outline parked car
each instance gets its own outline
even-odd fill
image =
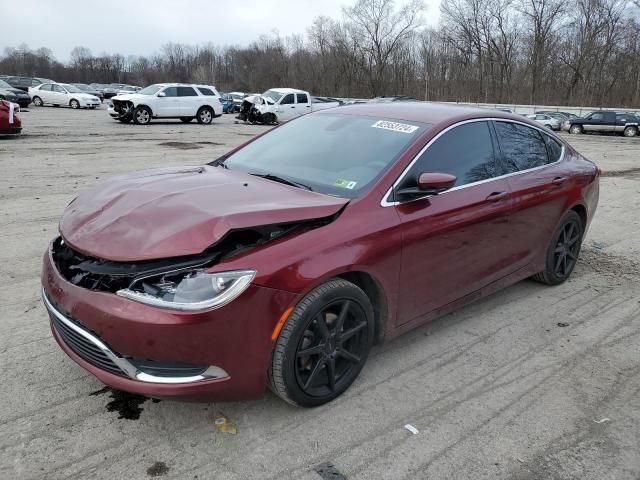
[[[124,87],[124,84],[112,84],[105,86],[103,90],[104,97],[105,99],[109,99],[117,95],[120,90]]]
[[[27,92],[30,87],[34,87],[44,83],[56,83],[51,80],[43,78],[37,77],[15,76],[8,76],[2,79],[13,87],[21,90]]]
[[[289,88],[273,88],[260,95],[265,101],[260,105],[255,106],[264,119],[264,123],[269,124],[288,121],[299,116],[304,115],[316,111],[340,106],[341,103],[337,101],[333,102],[312,102],[309,92],[301,90]]]
[[[149,124],[152,119],[169,118],[178,118],[186,123],[190,122],[195,118],[200,124],[210,124],[214,118],[222,115],[222,107],[219,94],[214,86],[190,84],[169,83],[151,85],[134,94],[119,95],[111,98],[108,108],[108,112],[111,117],[124,123]]]
[[[3,80],[0,80],[0,100],[6,100],[11,102],[16,103],[22,108],[26,107],[31,103],[31,99],[28,94],[21,90],[13,87],[9,84]]]
[[[567,113],[552,111],[536,111],[535,114],[540,114],[547,115],[558,120],[561,124],[565,121],[571,118],[569,116]]]
[[[104,99],[104,93],[101,91],[87,84],[77,83],[71,84],[84,92],[91,95],[95,96],[99,98],[101,103]]]
[[[67,105],[74,109],[85,108],[93,109],[99,106],[101,102],[100,98],[84,92],[80,89],[70,84],[46,83],[37,86],[29,88],[29,94],[32,100],[34,106],[42,106],[46,104],[50,104],[56,106]]]
[[[242,92],[231,92],[227,94],[230,98],[232,102],[232,104],[229,109],[230,109],[230,113],[232,113],[239,112],[244,98],[248,95]]]
[[[232,113],[233,108],[234,104],[232,99],[228,94],[220,92],[220,99],[223,113]]]
[[[19,113],[19,106],[15,103],[5,100],[0,100],[0,135],[16,135],[20,133],[22,129],[21,119]]]
[[[561,125],[561,121],[546,114],[536,113],[537,114],[526,115],[526,117],[544,126],[553,130],[560,130]]]
[[[380,343],[530,276],[551,286],[567,281],[578,259],[582,239],[594,215],[598,199],[599,169],[554,133],[525,118],[482,109],[427,103],[396,102],[338,107],[303,116],[252,140],[205,166],[163,168],[122,175],[99,183],[68,204],[59,223],[59,233],[44,255],[42,274],[43,297],[56,341],[72,359],[110,387],[149,396],[211,401],[259,398],[267,385],[285,401],[307,407],[323,404],[342,394],[358,376],[374,343]]]
[[[564,122],[562,128],[572,134],[577,134],[591,132],[599,132],[620,133],[627,137],[633,137],[639,134],[640,123],[640,119],[629,113],[618,113],[611,111],[594,111],[585,117],[571,119]]]
[[[140,91],[142,87],[133,86],[129,85],[125,85],[118,89],[117,94],[118,95],[122,95],[136,93]]]

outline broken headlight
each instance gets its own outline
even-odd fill
[[[228,272],[210,273],[202,271],[196,271],[177,273],[169,273],[135,281],[129,288],[118,290],[117,295],[150,305],[158,307],[187,311],[193,311],[219,307],[233,300],[246,289],[256,274],[256,270],[241,270]]]

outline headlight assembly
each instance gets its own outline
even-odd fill
[[[186,311],[194,311],[220,307],[236,298],[246,289],[255,276],[256,270],[241,270],[237,271],[210,273],[199,271],[161,274],[150,278],[138,280],[132,284],[129,288],[118,290],[117,295],[150,305],[158,307]]]

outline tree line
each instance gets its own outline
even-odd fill
[[[342,18],[317,17],[304,35],[282,36],[275,33],[264,35],[246,46],[189,45],[168,43],[152,56],[95,55],[85,47],[74,47],[68,62],[58,62],[48,48],[31,49],[26,45],[6,48],[0,58],[0,73],[52,78],[61,82],[129,83],[143,86],[159,82],[197,82],[214,84],[221,90],[254,92],[277,86],[290,86],[308,90],[317,95],[355,98],[402,94],[421,99],[446,101],[640,107],[640,0],[573,0],[442,0],[440,21],[437,27],[425,27],[426,8],[420,0],[411,0],[399,6],[392,0],[356,0],[352,6],[343,8]]]

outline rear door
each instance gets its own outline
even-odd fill
[[[307,93],[296,93],[296,111],[297,117],[311,112],[311,105],[309,97]]]
[[[510,241],[507,247],[511,261],[515,267],[521,268],[531,264],[547,247],[552,234],[560,218],[564,213],[566,202],[566,196],[571,187],[572,176],[560,160],[564,152],[561,144],[550,135],[540,129],[514,122],[502,121],[495,121],[494,125],[500,148],[501,169],[507,176],[512,202]]]
[[[457,177],[456,185],[451,190],[422,199],[397,203],[395,207],[400,217],[403,242],[399,296],[398,321],[402,324],[410,321],[473,292],[510,273],[511,266],[504,246],[510,241],[508,184],[504,178],[496,178],[499,173],[493,141],[488,121],[473,121],[456,126],[442,134],[421,154],[396,188],[414,187],[417,177],[423,172],[438,172],[449,173]]]
[[[33,96],[39,96],[44,103],[52,103],[53,96],[52,93],[52,84],[45,84],[37,90],[33,90]]]
[[[179,99],[179,111],[181,116],[190,117],[195,116],[199,108],[204,102],[204,97],[199,96],[193,87],[187,86],[177,86],[177,92]]]

